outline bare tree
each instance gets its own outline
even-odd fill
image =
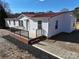
[[[5,19],[7,16],[7,14],[4,7],[3,6],[3,2],[0,0],[0,28],[5,28],[6,27],[5,24]]]
[[[79,22],[79,7],[76,7],[73,11],[74,14],[78,20]]]
[[[5,12],[10,13],[11,11],[9,7],[9,5],[6,1],[5,3],[5,0],[1,1],[3,0],[0,0],[0,5],[2,5],[3,9],[4,7]]]

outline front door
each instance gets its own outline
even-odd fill
[[[36,31],[36,37],[42,36],[42,21],[38,21],[38,29]]]
[[[38,37],[42,36],[42,29],[37,29],[36,32],[36,37]]]

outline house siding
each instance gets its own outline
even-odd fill
[[[49,22],[49,26],[48,30],[49,28],[48,32],[49,30],[48,37],[50,37],[59,33],[62,32],[62,22],[63,18],[62,20],[63,16],[62,18],[63,15],[58,15],[58,16],[51,18],[50,18]],[[58,21],[58,28],[56,29],[55,30],[56,21]]]
[[[10,19],[5,21],[6,23],[6,27],[14,27],[19,26],[18,23],[17,19],[15,22],[15,26],[14,24],[14,20],[11,19],[11,21]],[[9,20],[10,22],[9,24]]]
[[[72,13],[64,13],[62,14],[52,18],[50,18],[49,24],[49,28],[48,32],[49,30],[48,37],[50,37],[59,33],[64,32],[69,33],[75,30],[74,26],[73,28],[73,23],[77,24],[76,23],[76,19],[73,15]],[[55,24],[57,20],[58,22],[58,29],[55,29]]]
[[[33,22],[33,20],[30,20],[29,27],[29,34],[30,36],[28,37],[32,38],[36,38],[36,32],[37,26],[37,22]]]
[[[19,19],[20,22],[20,20],[23,21],[23,30],[26,30],[27,32],[26,21],[30,18],[24,17],[23,17]],[[29,30],[29,29],[28,28],[28,30]]]
[[[42,27],[43,33],[42,31],[43,35],[48,36],[48,19],[46,18],[32,18],[34,19],[30,20],[30,31],[29,31],[31,35],[29,36],[35,38],[36,36],[36,31],[38,28],[38,21],[42,21]]]
[[[11,22],[10,24],[8,19],[4,19],[6,20],[6,26],[9,27],[15,27],[19,26],[19,20],[22,20],[23,22],[23,30],[29,31],[29,37],[32,38],[36,38],[36,31],[38,28],[38,21],[42,21],[42,27],[43,33],[42,31],[43,35],[44,35],[48,37],[50,37],[59,33],[64,32],[70,33],[71,32],[76,29],[73,27],[73,23],[76,23],[76,18],[71,14],[73,13],[64,13],[62,14],[61,14],[57,16],[51,18],[49,17],[40,17],[30,18],[23,15],[24,16],[17,18],[19,19],[15,21],[15,26],[14,24],[14,20],[11,19],[10,22]],[[58,28],[56,29],[55,30],[56,21],[58,21]],[[26,21],[29,20],[28,26],[28,30],[26,26],[26,24],[27,26]]]
[[[74,26],[72,26],[74,22],[75,24],[76,22],[76,18],[71,14],[73,13],[66,13],[66,15],[65,13],[63,17],[64,21],[62,21],[63,25],[62,23],[62,32],[66,32],[69,33],[73,31],[74,30],[76,29],[72,27]]]
[[[6,27],[10,27],[9,24],[9,20],[4,21],[6,22]]]

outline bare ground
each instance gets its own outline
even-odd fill
[[[27,45],[21,42],[14,38],[9,36],[10,34],[10,32],[4,29],[0,29],[0,59],[59,59],[46,53],[30,45]]]
[[[35,57],[26,50],[26,51],[17,47],[17,46],[7,41],[2,39],[3,41],[4,42],[0,42],[0,59],[38,59]],[[1,38],[0,37],[0,39],[1,39]]]
[[[77,23],[76,26],[76,30],[71,33],[61,33],[48,39],[47,41],[46,39],[46,42],[53,43],[58,46],[62,48],[70,51],[79,53],[79,23]]]

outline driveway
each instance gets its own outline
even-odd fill
[[[50,54],[51,55],[53,55],[61,59],[79,59],[79,30],[77,30],[71,33],[61,33],[48,39],[33,45],[33,46],[46,52]]]

